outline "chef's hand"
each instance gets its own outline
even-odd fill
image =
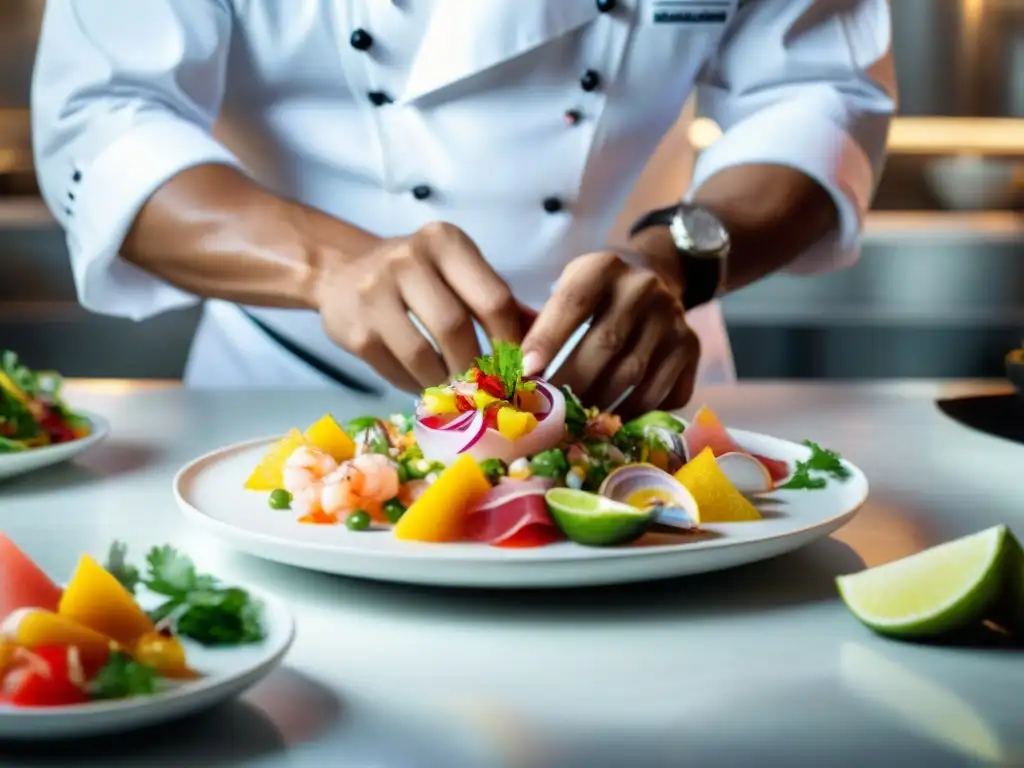
[[[554,377],[558,384],[568,384],[585,403],[608,408],[630,388],[634,389],[617,410],[629,417],[655,408],[670,409],[683,407],[691,398],[700,350],[699,341],[686,322],[681,289],[674,276],[645,267],[630,265],[616,252],[606,251],[583,255],[567,265],[553,293],[528,332],[523,344],[527,374],[542,372],[582,324],[592,317],[592,325]]]
[[[496,274],[467,235],[453,224],[431,223],[411,235],[386,240],[359,257],[333,261],[320,283],[318,304],[324,328],[332,340],[376,369],[382,376],[401,389],[415,391],[441,384],[451,375],[464,372],[480,353],[473,319],[483,327],[490,338],[521,342],[521,308],[503,280]],[[408,316],[412,312],[437,344],[440,355]]]

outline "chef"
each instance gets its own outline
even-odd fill
[[[896,96],[887,0],[64,0],[46,4],[32,94],[35,153],[44,197],[65,230],[79,299],[89,311],[138,320],[206,301],[184,380],[202,387],[341,387],[364,393],[421,389],[467,367],[488,337],[522,341],[528,372],[551,371],[595,405],[621,400],[624,411],[683,406],[698,383],[725,382],[735,376],[717,297],[776,272],[814,273],[850,265],[857,257],[860,231],[882,166]],[[724,135],[697,158],[691,188],[673,204],[640,215],[623,244],[609,241],[609,231],[642,169],[692,93]]]

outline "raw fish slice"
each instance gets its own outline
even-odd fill
[[[523,480],[506,480],[488,492],[467,519],[466,537],[471,540],[504,547],[520,547],[539,546],[551,543],[561,538],[560,532],[550,517],[544,495],[551,484],[539,479]]]
[[[691,423],[682,434],[683,443],[688,461],[700,454],[706,448],[711,448],[713,455],[717,458],[730,453],[739,453],[753,456],[769,472],[773,486],[790,476],[790,468],[786,462],[753,454],[746,450],[735,441],[713,411],[706,406],[701,406]]]
[[[0,619],[20,608],[38,608],[49,611],[56,611],[63,591],[7,536],[0,532]]]

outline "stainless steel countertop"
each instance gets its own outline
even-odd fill
[[[75,463],[0,485],[0,527],[26,546],[53,573],[68,573],[82,549],[101,554],[116,536],[135,550],[167,541],[190,552],[205,568],[287,597],[299,621],[298,639],[282,669],[233,705],[188,724],[90,744],[17,749],[0,744],[0,764],[363,766],[397,767],[576,766],[760,765],[811,766],[1024,764],[1021,697],[1024,675],[1020,654],[1005,650],[911,645],[877,638],[856,622],[837,599],[833,578],[1002,522],[1024,535],[1019,479],[1024,447],[969,432],[941,415],[933,401],[937,396],[1002,389],[1005,384],[902,382],[855,385],[744,384],[698,392],[694,403],[710,403],[729,424],[792,439],[812,438],[837,450],[864,469],[871,483],[870,499],[856,518],[831,538],[774,561],[717,574],[649,585],[580,592],[497,594],[407,588],[345,580],[269,564],[231,551],[185,524],[170,495],[171,476],[184,462],[215,447],[307,423],[327,409],[342,417],[381,407],[323,392],[190,392],[169,383],[73,382],[72,402],[108,416],[114,436]]]

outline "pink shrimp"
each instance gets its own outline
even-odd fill
[[[293,507],[307,513],[318,511],[325,477],[337,470],[338,464],[331,456],[314,448],[303,446],[296,449],[285,462],[282,475],[284,489],[293,495]]]
[[[396,467],[386,456],[378,454],[363,454],[341,465],[336,471],[325,477],[319,501],[324,512],[335,514],[342,511],[352,511],[358,509],[364,509],[372,514],[384,502],[397,496],[399,492],[399,481]]]

